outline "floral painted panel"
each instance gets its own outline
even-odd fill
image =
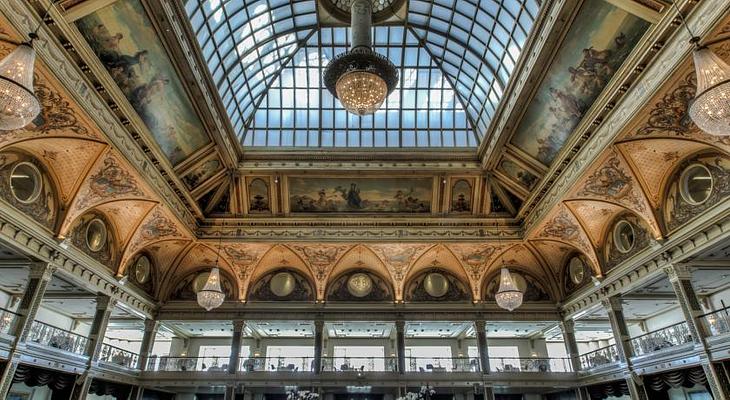
[[[574,129],[649,27],[649,23],[629,13],[602,0],[587,0],[583,4],[557,54],[519,124],[512,141],[514,145],[547,166],[550,166]]]

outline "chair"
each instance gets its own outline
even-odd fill
[[[431,364],[427,364],[426,367],[427,370],[433,370],[434,366]]]

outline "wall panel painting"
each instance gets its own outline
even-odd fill
[[[384,177],[362,178],[317,178],[289,177],[289,195],[291,212],[298,213],[336,213],[340,212],[355,213],[431,213],[433,177],[417,178],[394,178]]]
[[[176,72],[142,5],[139,0],[119,0],[77,21],[77,27],[147,127],[162,151],[173,165],[180,162],[210,141]]]
[[[574,129],[647,30],[649,23],[603,0],[586,0],[574,20],[558,52],[525,112],[512,139],[514,145],[545,165],[550,166]]]

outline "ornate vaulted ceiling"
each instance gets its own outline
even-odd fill
[[[341,51],[345,28],[332,26],[316,6],[310,14],[307,2],[295,2],[284,20],[315,13],[295,28],[258,37],[254,16],[277,15],[231,1],[222,18],[215,7],[203,22],[196,20],[197,1],[184,7],[173,1],[63,1],[43,26],[35,89],[44,108],[41,116],[26,128],[0,134],[3,213],[20,209],[39,229],[90,256],[122,278],[142,253],[152,259],[154,282],[140,288],[163,301],[185,292],[184,279],[214,264],[219,249],[226,278],[236,299],[246,300],[269,272],[284,268],[298,273],[311,284],[313,298],[326,301],[332,284],[349,271],[365,268],[387,283],[396,302],[413,297],[411,283],[435,267],[462,283],[469,301],[488,300],[491,282],[502,264],[521,272],[548,300],[557,301],[624,262],[643,253],[705,215],[723,212],[727,206],[730,143],[702,133],[687,118],[687,104],[694,94],[693,71],[683,33],[677,29],[676,13],[662,2],[585,0],[562,3],[522,4],[495,11],[532,17],[519,28],[533,32],[523,39],[513,24],[511,34],[523,50],[507,49],[514,64],[506,75],[490,74],[488,86],[500,82],[501,93],[488,112],[480,95],[470,93],[483,77],[468,72],[479,57],[454,65],[460,54],[475,53],[470,38],[459,37],[459,30],[473,34],[478,25],[465,29],[467,11],[490,10],[490,2],[405,2],[406,21],[385,21],[374,30],[383,52],[415,53],[413,66],[404,54],[400,68],[413,73],[412,81],[401,80],[401,102],[413,84],[414,109],[397,103],[386,105],[386,122],[392,106],[398,146],[391,146],[387,126],[381,143],[373,129],[378,118],[347,126],[358,133],[357,145],[337,145],[337,127],[332,127],[332,147],[323,150],[323,118],[313,125],[310,113],[332,112],[334,122],[339,108],[324,106],[323,92],[314,78],[301,87],[320,96],[286,108],[282,102],[298,90],[301,77],[317,77],[324,62],[318,55]],[[0,56],[9,52],[46,2],[11,1],[0,6]],[[721,2],[711,5],[680,1],[679,6],[706,41],[729,37],[728,6]],[[6,186],[11,167],[26,160],[39,166],[46,182],[40,203],[18,203]],[[695,164],[705,165],[714,180],[710,201],[698,206],[683,201],[678,183],[684,167]],[[408,111],[418,120],[420,89],[428,96],[452,96],[448,105],[435,107],[441,127],[425,135],[428,146],[419,146],[419,128],[408,128]],[[205,38],[218,32],[209,19],[250,25],[251,36],[236,36],[237,53],[221,49],[233,26],[209,47]],[[100,252],[88,251],[83,234],[93,219],[101,219],[111,228],[107,246]],[[232,71],[240,67],[249,85],[257,75],[266,90],[238,89],[235,77],[217,78],[213,53]],[[632,225],[632,249],[620,252],[613,231],[619,219]],[[567,263],[576,255],[586,264],[585,280],[571,284]],[[306,115],[306,125],[283,125],[289,111]],[[730,41],[711,44],[720,57],[730,59]],[[444,120],[466,116],[464,125],[443,128]],[[462,132],[468,146],[445,146],[446,136],[456,144]],[[255,145],[259,130],[267,146]],[[280,3],[258,2],[276,11]],[[444,41],[453,53],[437,50]],[[235,53],[233,65],[224,57]]]

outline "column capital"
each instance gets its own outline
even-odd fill
[[[232,321],[233,327],[233,331],[236,332],[242,332],[245,326],[245,320],[234,320]]]
[[[662,268],[662,270],[667,276],[670,282],[675,282],[684,279],[691,279],[691,272],[688,266],[683,264],[669,264]]]
[[[112,298],[107,295],[101,294],[96,296],[96,309],[99,310],[103,310],[110,309],[115,307],[117,303],[117,300]]]
[[[57,268],[56,266],[49,262],[34,262],[29,265],[30,269],[29,274],[29,278],[37,278],[42,280],[47,281],[51,279],[53,274]]]
[[[150,319],[146,319],[144,320],[145,332],[155,332],[159,329],[159,325],[160,323],[158,320]]]
[[[563,332],[567,332],[574,333],[575,331],[575,321],[571,318],[572,319],[567,319],[560,321],[560,327]]]
[[[405,327],[405,320],[401,319],[399,319],[394,322],[397,331],[404,331]]]
[[[320,330],[323,329],[325,321],[321,319],[318,319],[314,320],[314,325],[316,330]]]
[[[473,322],[475,329],[476,332],[486,332],[486,321],[484,320],[474,320]]]
[[[610,311],[616,311],[623,312],[623,305],[620,296],[611,296],[609,297],[602,297],[600,300],[603,307]]]

